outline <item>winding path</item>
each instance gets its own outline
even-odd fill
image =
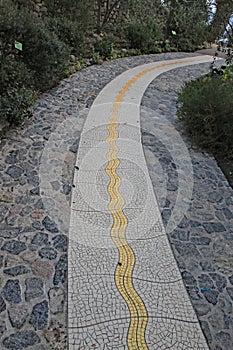
[[[67,350],[67,253],[69,240],[69,349],[127,349],[137,347],[152,349],[208,349],[203,333],[211,350],[232,350],[233,336],[233,192],[215,161],[210,155],[194,147],[186,137],[176,117],[177,94],[184,82],[209,72],[209,58],[193,53],[174,52],[123,58],[83,69],[60,83],[57,87],[40,96],[33,109],[33,117],[25,121],[22,126],[9,130],[0,143],[0,257],[1,277],[0,300],[0,349]],[[73,198],[71,224],[69,233],[71,189]]]
[[[144,157],[141,141],[140,118],[140,102],[144,92],[149,83],[162,73],[175,68],[212,61],[212,56],[198,56],[197,57],[158,62],[140,66],[127,71],[115,79],[102,90],[91,107],[80,140],[73,189],[70,228],[68,293],[69,325],[69,349],[127,349],[131,350],[156,349],[184,349],[203,350],[208,348],[183,283],[166,235]],[[148,259],[152,260],[149,267],[145,263]]]

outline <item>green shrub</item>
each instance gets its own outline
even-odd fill
[[[34,72],[35,80],[35,84],[37,88],[43,91],[48,89],[52,87],[61,79],[65,76],[69,54],[69,50],[55,35],[44,28],[39,22],[35,23],[31,22],[30,31],[26,32],[24,36],[22,36],[22,41],[24,48],[23,56],[23,60],[30,69]]]
[[[10,0],[4,0],[4,2],[0,2],[0,46],[3,57],[8,57],[12,55],[25,64],[34,76],[34,84],[37,89],[45,90],[53,86],[64,76],[66,69],[69,51],[66,45],[60,41],[54,33],[49,32],[44,23],[44,22],[31,12],[24,8],[19,8]],[[19,52],[13,47],[16,40],[22,43],[23,47],[23,51]]]
[[[193,31],[190,31],[190,29],[185,31],[186,30],[177,29],[177,35],[173,36],[171,40],[172,45],[174,45],[177,47],[178,51],[182,51],[191,52],[202,48],[205,40],[205,37],[206,27],[203,26],[201,29],[196,27],[193,28]]]
[[[36,95],[32,87],[33,85],[33,76],[24,63],[18,62],[13,58],[8,57],[4,59],[1,56],[0,61],[1,70],[0,73],[0,121],[7,121],[11,125],[17,125],[21,123],[25,117],[30,115],[29,107],[33,104]]]
[[[35,93],[30,89],[22,87],[18,89],[10,87],[4,94],[0,96],[0,120],[9,122],[10,125],[18,125],[22,122],[25,117],[31,116],[31,112],[29,108],[35,100]]]
[[[82,29],[82,33],[86,33],[89,30],[95,26],[95,18],[93,21],[93,16],[95,5],[95,1],[91,0],[92,1],[82,0],[44,0],[45,5],[48,11],[49,17],[56,17],[62,14],[62,17],[72,21],[73,22],[77,22]]]
[[[26,65],[22,62],[18,62],[13,58],[8,57],[4,59],[0,57],[0,95],[1,95],[5,93],[7,89],[14,87],[15,88],[20,88],[24,87],[31,88],[33,85],[33,75],[29,70]]]
[[[64,42],[68,47],[70,47],[72,53],[80,55],[79,54],[83,52],[83,48],[85,37],[85,33],[82,29],[81,25],[76,21],[72,21],[64,17],[47,17],[49,18],[45,19],[46,25],[50,32],[52,32],[57,35],[60,41]]]
[[[19,8],[21,7],[25,7],[32,10],[33,8],[33,0],[12,0]]]
[[[101,36],[97,36],[94,43],[94,52],[97,56],[98,54],[100,58],[105,59],[111,59],[113,54],[114,46],[114,39],[112,35],[109,35],[105,34]]]
[[[125,34],[126,38],[129,42],[130,48],[137,49],[138,49],[143,53],[151,53],[158,52],[159,43],[162,39],[162,33],[159,24],[154,21],[150,21],[152,22],[144,23],[130,23],[125,26]]]
[[[232,85],[233,83],[232,68],[229,67],[225,74],[209,74],[198,79],[185,84],[178,96],[178,116],[183,122],[187,131],[195,143],[213,152],[223,152],[227,156],[233,156],[233,92]]]

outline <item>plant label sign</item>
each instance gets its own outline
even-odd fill
[[[23,46],[22,43],[21,43],[17,41],[15,41],[15,47],[17,50],[22,51],[23,50]]]

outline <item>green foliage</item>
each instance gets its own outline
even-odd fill
[[[18,125],[22,122],[25,117],[31,116],[31,112],[29,108],[35,100],[35,93],[30,89],[23,87],[18,89],[13,87],[7,90],[3,95],[0,95],[0,120],[7,121],[11,125]]]
[[[0,121],[7,121],[11,125],[17,125],[21,123],[24,118],[30,115],[29,108],[34,101],[36,95],[32,87],[33,83],[33,76],[24,63],[18,62],[14,59],[9,57],[5,59],[1,57],[0,60],[1,69],[0,74]]]
[[[131,48],[135,49],[139,49],[142,53],[153,53],[158,52],[159,44],[159,43],[162,39],[162,35],[160,26],[157,22],[153,21],[144,24],[142,23],[130,23],[125,26],[125,34],[126,38],[129,42]]]
[[[32,73],[28,70],[27,66],[22,62],[19,62],[12,58],[8,57],[7,59],[1,58],[0,59],[1,70],[0,71],[0,95],[4,94],[6,90],[10,87],[19,88],[25,87],[29,88],[33,86],[33,77]]]
[[[69,51],[65,44],[60,41],[54,33],[49,32],[42,20],[26,9],[22,8],[18,9],[16,5],[11,0],[3,0],[5,1],[0,3],[0,44],[2,55],[5,57],[12,55],[17,56],[18,60],[23,62],[34,75],[34,83],[37,89],[45,90],[51,87],[63,77],[66,67]],[[18,52],[14,47],[15,39],[23,44],[23,52]]]
[[[228,67],[226,74],[219,74],[215,69],[215,74],[211,73],[191,82],[186,83],[179,94],[178,101],[178,113],[179,119],[183,121],[187,131],[195,143],[213,152],[221,152],[227,156],[233,156],[233,112],[233,92],[232,88],[233,80],[233,67]]]
[[[134,54],[179,50],[191,51],[203,44],[211,30],[207,29],[207,15],[206,0],[189,0],[166,0],[162,2],[158,0],[97,0],[44,0],[47,16],[38,16],[33,13],[35,9],[39,12],[34,0],[0,0],[0,61],[1,65],[0,92],[1,117],[6,117],[10,123],[19,123],[28,112],[28,108],[33,100],[35,90],[44,91],[54,86],[62,78],[91,63],[100,63],[104,60],[116,58]],[[229,68],[224,73],[222,77],[214,77],[221,80],[219,95],[226,94],[224,90],[232,79],[232,75]],[[15,41],[21,42],[24,50],[18,51],[15,47]],[[70,52],[74,57],[70,56],[72,63],[68,64]],[[173,35],[171,31],[175,31],[177,35]]]
[[[129,12],[128,14],[128,18],[130,22],[143,23],[147,23],[151,21],[155,21],[161,24],[164,24],[164,20],[166,20],[166,16],[165,9],[160,0],[129,0],[128,2],[127,0]]]
[[[233,8],[233,4],[232,0],[219,0],[217,1],[216,1],[214,6],[215,10],[215,12],[213,16],[213,19],[210,24],[210,29],[211,41],[215,41],[217,39],[224,37],[228,39],[231,44],[233,39],[232,34],[232,29],[233,29],[231,21],[232,20]],[[227,26],[227,31],[226,29]]]
[[[75,54],[80,54],[81,52],[82,54],[85,37],[85,33],[82,29],[81,25],[76,21],[73,21],[68,19],[64,17],[47,17],[49,18],[45,19],[46,25],[50,32],[53,32],[58,37],[60,41],[64,42],[71,50],[71,52]]]
[[[19,39],[23,44],[24,49],[23,52],[22,59],[26,64],[34,73],[36,87],[41,90],[45,90],[55,85],[64,75],[67,64],[69,52],[68,48],[56,37],[56,35],[48,31],[40,20],[37,21],[31,20],[25,23],[25,31]]]
[[[188,1],[182,0],[173,0],[169,1],[164,1],[167,9],[167,17],[165,34],[167,39],[169,39],[172,45],[172,46],[176,46],[179,51],[193,51],[203,45],[203,43],[206,39],[207,34],[208,30],[207,22],[208,18],[208,13],[205,0],[198,0],[200,1],[192,0]],[[176,32],[175,36],[172,32]]]
[[[94,44],[94,53],[99,55],[100,58],[105,59],[111,59],[113,54],[114,48],[114,38],[112,35],[102,34],[104,35],[96,36],[96,38]]]
[[[93,28],[93,14],[95,5],[95,1],[91,0],[78,0],[80,1],[74,0],[44,0],[46,6],[48,10],[49,17],[56,17],[60,16],[69,20],[73,22],[77,22],[82,29],[82,32],[87,32],[91,28]]]
[[[42,20],[32,13],[24,6],[23,1],[17,1],[5,0],[0,2],[0,48],[1,52],[0,57],[1,68],[0,81],[0,116],[1,120],[5,120],[12,124],[18,125],[24,118],[30,114],[29,109],[35,98],[35,90],[45,90],[53,86],[64,76],[69,52],[65,44],[58,40],[57,36],[48,30]],[[15,47],[15,41],[22,43],[23,51],[18,51]]]
[[[25,7],[29,9],[33,9],[33,0],[12,0],[19,8],[21,7]]]

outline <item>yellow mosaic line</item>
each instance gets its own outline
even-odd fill
[[[108,163],[105,170],[111,180],[108,186],[108,192],[110,196],[110,202],[108,207],[113,217],[113,225],[111,231],[111,237],[118,250],[119,256],[119,262],[115,271],[115,283],[118,290],[125,301],[130,312],[130,323],[127,338],[127,342],[129,350],[148,350],[145,338],[145,333],[148,320],[148,316],[146,308],[141,298],[133,286],[133,272],[135,264],[135,256],[134,252],[126,240],[126,229],[128,225],[128,221],[127,218],[123,212],[123,207],[125,202],[119,191],[121,180],[116,171],[120,164],[120,160],[117,156],[119,150],[116,143],[119,135],[117,128],[119,126],[118,119],[120,106],[124,98],[126,93],[134,83],[145,74],[162,67],[178,64],[183,62],[176,61],[160,65],[146,69],[137,74],[126,83],[118,93],[113,103],[110,118],[109,116],[110,122],[107,127],[109,134],[105,142],[109,145],[109,151],[107,154]],[[192,62],[191,58],[190,60],[186,60],[186,62]]]

